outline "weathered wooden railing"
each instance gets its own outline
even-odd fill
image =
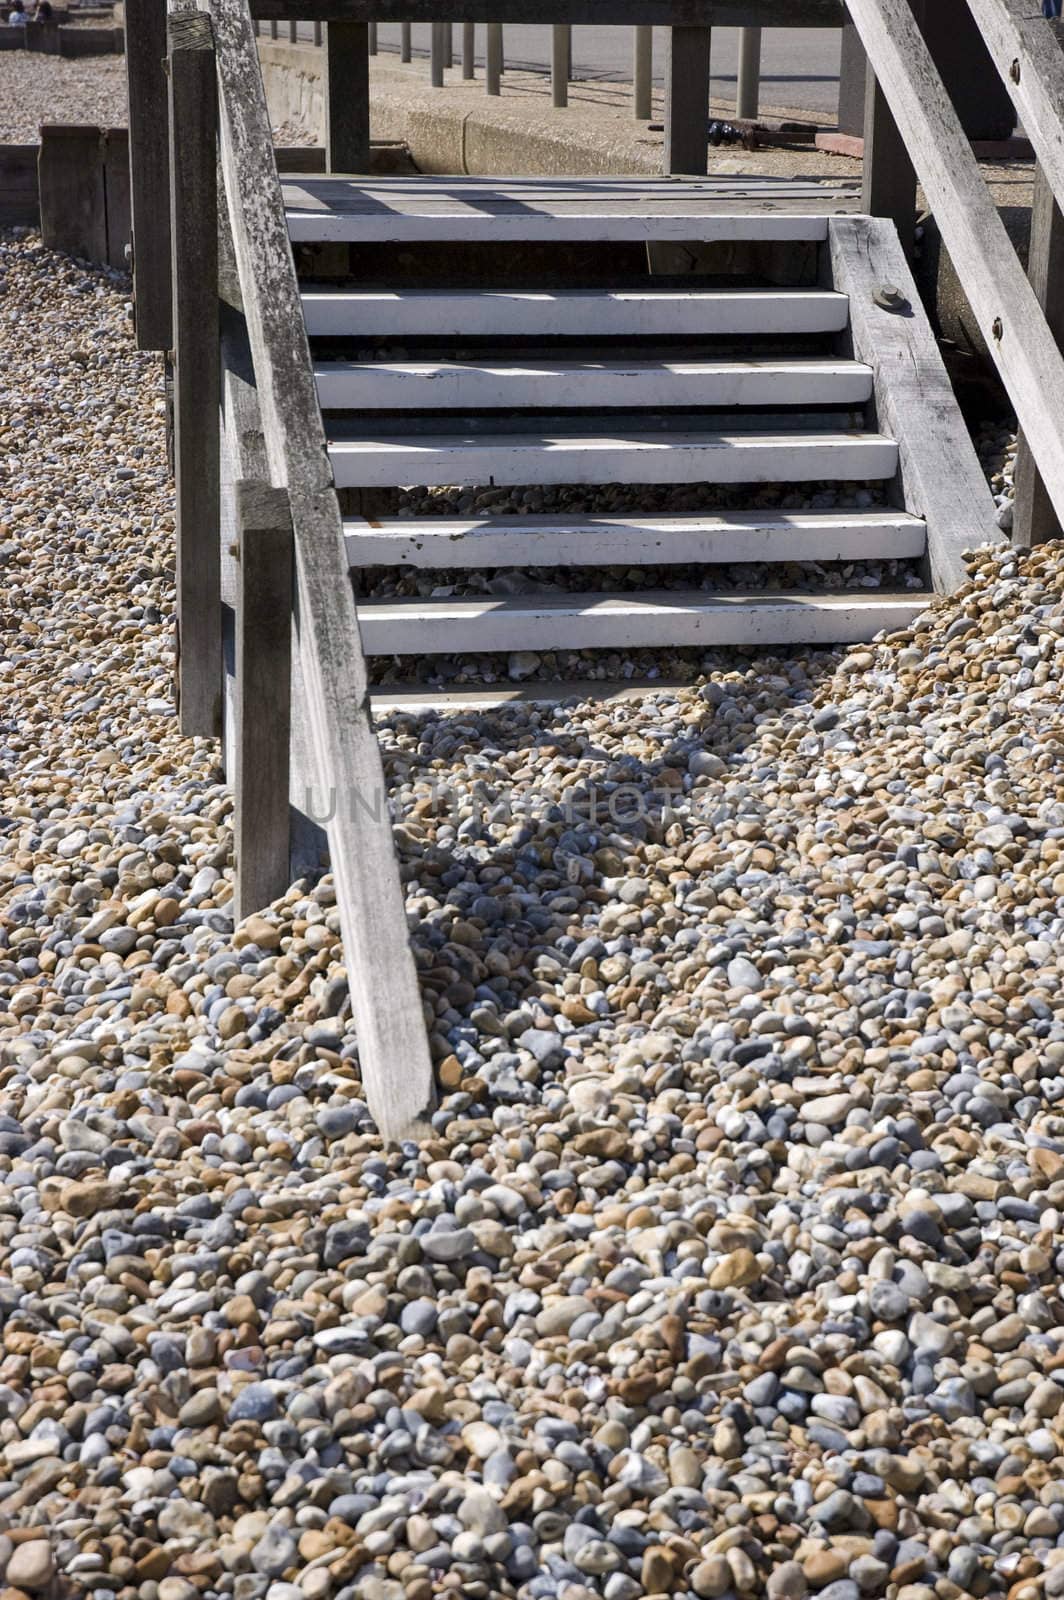
[[[382,762],[370,715],[367,680],[341,527],[305,331],[251,18],[245,0],[211,0],[204,10],[171,10],[168,28],[172,186],[172,270],[181,653],[186,656],[195,608],[197,656],[181,683],[201,686],[194,712],[184,703],[182,720],[192,732],[217,732],[221,675],[218,622],[223,591],[235,612],[235,700],[228,735],[234,769],[237,917],[260,908],[288,886],[290,731],[297,726],[307,763],[298,780],[321,798],[345,944],[349,988],[366,1096],[384,1136],[396,1137],[417,1127],[434,1096],[428,1045],[390,824]]]
[[[893,216],[902,232],[911,231],[917,178],[1021,425],[1023,442],[1018,464],[1014,540],[1024,546],[1055,536],[1064,518],[1064,361],[1058,340],[1064,320],[1064,62],[1058,25],[1046,21],[1031,0],[967,0],[1040,163],[1027,276],[1024,272],[908,0],[846,0],[869,62],[864,168],[865,210]]]

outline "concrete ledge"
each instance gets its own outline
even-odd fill
[[[502,97],[487,97],[482,77],[471,84],[458,79],[435,91],[427,83],[424,63],[407,65],[378,57],[371,59],[372,132],[375,138],[405,143],[418,169],[427,173],[527,173],[532,175],[660,173],[664,137],[632,117],[630,89],[620,84],[584,83],[571,85],[569,107],[553,110],[542,74],[511,72],[504,76]],[[323,142],[322,51],[311,45],[259,39],[259,48],[271,117],[275,126],[295,125]]]

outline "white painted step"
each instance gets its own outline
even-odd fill
[[[328,448],[337,487],[393,487],[397,485],[458,485],[650,483],[712,482],[733,483],[884,479],[894,476],[899,456],[896,443],[880,434],[856,431],[833,433],[720,433],[664,432],[596,437],[565,434],[513,434],[332,437]]]
[[[852,643],[871,639],[880,630],[908,625],[930,602],[926,592],[896,593],[859,590],[833,593],[708,595],[701,592],[666,591],[631,594],[530,595],[516,598],[362,601],[358,607],[361,636],[366,655],[412,655],[572,649]]]
[[[513,704],[559,705],[565,703],[621,704],[660,695],[672,698],[680,691],[695,689],[690,680],[664,677],[621,680],[584,679],[572,680],[541,680],[458,686],[442,689],[412,683],[371,686],[371,710],[378,719],[401,713],[463,714],[496,709]]]
[[[301,295],[306,329],[309,337],[486,338],[532,337],[629,338],[684,336],[804,335],[840,332],[848,326],[848,297],[833,291],[806,289],[739,290],[638,290],[478,291],[436,291],[424,290],[352,292],[308,291]]]
[[[626,408],[862,405],[872,396],[872,369],[855,361],[827,360],[566,362],[545,360],[508,363],[444,362],[321,362],[314,369],[320,404],[326,409],[429,411],[442,408],[470,412],[513,409]]]
[[[344,526],[347,554],[352,568],[387,566],[422,569],[676,564],[846,560],[876,558],[916,559],[926,552],[926,524],[905,512],[883,508],[869,511],[814,512],[731,511],[717,515],[636,518],[618,517],[521,517],[388,519],[377,521],[346,517]]]
[[[349,241],[363,243],[427,241],[473,242],[609,240],[613,241],[824,240],[828,213],[859,208],[857,187],[809,182],[757,184],[731,178],[690,183],[648,179],[632,183],[603,183],[595,178],[518,180],[499,178],[478,184],[431,177],[380,179],[357,177],[285,175],[281,182],[292,242]]]

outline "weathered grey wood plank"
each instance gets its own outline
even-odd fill
[[[669,30],[665,74],[665,136],[663,171],[669,174],[706,174],[708,160],[708,116],[711,44],[711,29],[704,27],[674,26]]]
[[[326,165],[329,172],[351,173],[368,172],[370,163],[370,144],[368,24],[359,20],[332,18],[326,24],[325,95],[325,123]]]
[[[238,573],[239,527],[236,509],[236,485],[242,481],[267,481],[269,469],[261,429],[261,419],[245,319],[239,311],[225,306],[221,319],[221,413],[223,421],[222,484],[221,592],[223,604],[236,609],[239,588]]]
[[[165,63],[167,52],[166,0],[126,0],[125,25],[133,252],[134,309],[137,347],[165,352],[171,345],[171,282],[169,193],[170,189]]]
[[[613,649],[806,643],[829,644],[870,640],[880,629],[906,626],[929,605],[926,592],[857,591],[803,594],[753,592],[721,594],[675,590],[612,594],[597,589],[593,592],[509,597],[372,600],[361,611],[367,651],[374,655],[455,655],[468,651],[609,648]]]
[[[906,0],[848,0],[850,13],[908,147],[954,265],[1044,477],[1057,513],[1064,511],[1064,452],[1060,447],[1061,419],[1064,415],[1064,360],[1024,273]]]
[[[168,26],[173,313],[178,652],[177,673],[179,714],[182,732],[212,737],[222,734],[222,683],[219,536],[219,453],[218,239],[216,173],[216,82],[210,20],[201,13],[172,13]]]
[[[1058,344],[1064,342],[1064,215],[1055,199],[1044,169],[1040,166],[1036,169],[1028,266],[1028,277]],[[1033,456],[1021,430],[1015,465],[1015,498],[1012,540],[1017,547],[1027,549],[1061,536],[1061,526]]]
[[[849,296],[852,352],[874,372],[876,422],[897,441],[903,508],[926,521],[930,578],[937,592],[952,593],[967,575],[962,552],[996,537],[994,504],[899,242],[890,220],[879,218],[836,218],[828,223],[832,286]],[[901,297],[898,310],[885,309],[873,298],[886,284],[897,288]]]
[[[223,168],[229,213],[254,358],[271,483],[288,490],[294,533],[297,583],[297,628],[317,791],[336,800],[327,829],[346,948],[352,1006],[366,1097],[385,1139],[416,1134],[434,1101],[432,1069],[389,820],[383,767],[370,716],[367,677],[348,571],[339,507],[330,472],[280,190],[272,153],[272,136],[250,14],[243,0],[210,0],[218,48]]]
[[[239,591],[236,612],[236,726],[234,788],[234,834],[236,873],[234,916],[239,920],[264,907],[284,893],[289,884],[289,766],[291,710],[291,644],[293,592],[293,539],[287,492],[257,481],[236,484],[236,508],[239,531]]]
[[[846,17],[842,0],[786,0],[785,9],[780,0],[251,0],[253,17],[324,21],[337,16],[384,22],[472,21],[479,23],[550,23],[677,26],[748,26],[841,27]]]

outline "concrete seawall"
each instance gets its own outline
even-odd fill
[[[394,57],[376,57],[371,61],[372,137],[406,142],[416,166],[423,172],[501,174],[522,172],[536,175],[655,173],[661,171],[663,136],[631,116],[631,92],[624,84],[574,83],[566,110],[552,110],[542,74],[507,72],[502,97],[487,97],[482,78],[475,82],[451,81],[442,90],[429,87],[426,63],[403,65]],[[324,51],[311,45],[260,39],[259,48],[273,124],[302,128],[319,143],[325,138],[321,67]]]

